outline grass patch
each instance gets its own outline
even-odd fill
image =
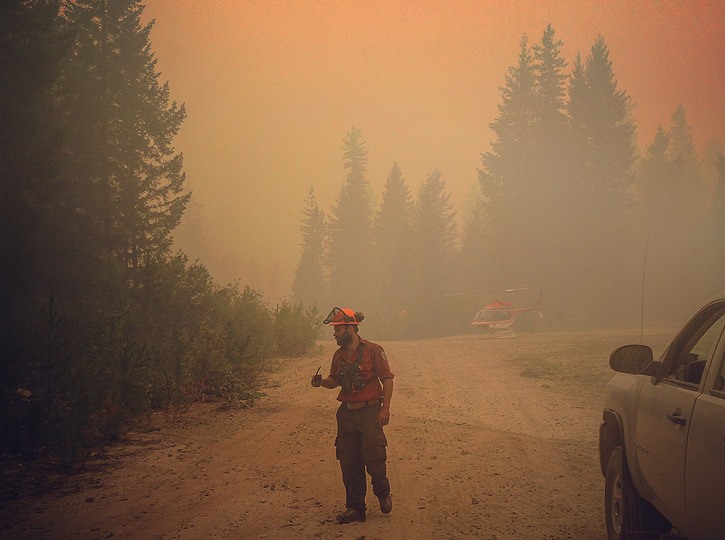
[[[532,355],[525,355],[511,358],[510,362],[519,368],[521,376],[528,378],[543,379],[557,379],[561,378],[563,366],[560,363],[544,357]]]

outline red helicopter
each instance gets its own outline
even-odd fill
[[[517,316],[523,313],[533,311],[538,311],[539,317],[543,319],[543,306],[541,302],[542,289],[522,288],[494,291],[490,291],[478,294],[487,294],[510,293],[517,291],[534,290],[539,290],[539,295],[536,304],[521,306],[509,301],[496,300],[488,304],[476,313],[470,325],[487,331],[496,331],[499,337],[516,337],[512,327],[516,320]]]

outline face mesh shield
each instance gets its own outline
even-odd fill
[[[341,325],[352,325],[357,326],[364,320],[364,314],[360,311],[354,313],[352,309],[335,307],[328,315],[323,322],[323,324],[330,324],[334,326]]]
[[[335,307],[328,315],[322,323],[326,325],[334,322],[340,324],[357,324],[356,320],[348,315],[339,307]]]

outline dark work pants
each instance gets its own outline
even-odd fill
[[[390,492],[390,486],[386,474],[386,448],[387,442],[382,427],[376,422],[381,406],[375,404],[355,410],[348,410],[343,402],[337,412],[336,456],[340,463],[343,480],[346,490],[346,507],[364,511],[366,507],[365,503],[366,487],[366,469],[372,480],[373,493],[379,498],[387,496]]]

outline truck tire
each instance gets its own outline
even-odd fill
[[[640,497],[633,484],[625,463],[623,450],[621,446],[616,446],[611,452],[606,471],[605,488],[605,516],[608,538],[612,540],[622,540],[636,538],[642,539],[649,538],[657,539],[660,533],[666,533],[670,531],[671,525],[652,505]]]

